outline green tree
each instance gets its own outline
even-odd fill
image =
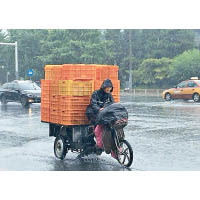
[[[132,74],[134,74],[136,70],[140,68],[143,60],[153,58],[151,59],[172,58],[187,50],[194,48],[194,30],[176,30],[174,29],[170,30],[166,30],[152,29],[154,30],[146,29],[131,30],[132,44],[132,57],[133,69]],[[129,72],[128,68],[129,62],[129,46],[128,41],[129,33],[128,35],[129,30],[124,30],[123,35],[123,46],[124,56],[120,65],[122,71],[126,81],[128,80]],[[137,83],[137,79],[132,82]],[[136,76],[133,77],[136,78]]]
[[[42,54],[38,58],[44,63],[52,64],[69,63],[105,63],[105,59],[107,56],[108,60],[112,55],[108,50],[111,42],[103,40],[101,32],[98,30],[81,30],[75,29],[77,30],[49,30],[47,39],[41,42],[41,48]]]
[[[17,41],[18,43],[18,47],[19,75],[21,77],[26,77],[27,71],[29,69],[35,69],[35,71],[39,71],[41,70],[41,73],[36,73],[34,77],[36,79],[42,78],[41,77],[42,71],[39,64],[41,63],[37,60],[37,56],[41,55],[41,51],[40,42],[43,38],[45,38],[47,34],[47,30],[39,30],[31,29],[25,30],[11,29],[13,30],[8,30],[8,38],[9,42],[13,42]],[[9,64],[14,68],[14,61],[12,58],[13,62]]]
[[[121,65],[120,64],[124,56],[123,47],[123,38],[122,31],[119,29],[107,29],[106,31],[105,29],[104,36],[106,41],[110,41],[110,46],[108,50],[112,53],[112,59],[110,60],[107,59],[109,58],[104,58],[106,59],[108,63],[113,64]]]
[[[138,85],[142,85],[146,87],[153,87],[151,86],[158,87],[164,87],[169,84],[170,79],[169,74],[169,69],[170,65],[172,62],[172,60],[168,58],[162,58],[160,59],[147,59],[142,62],[138,69],[134,71],[134,80],[135,80],[134,84]]]
[[[174,58],[170,66],[170,73],[169,75],[173,84],[177,84],[179,82],[190,78],[191,77],[196,76],[194,77],[199,76],[200,78],[200,51],[196,49],[192,49],[194,50],[188,50]]]

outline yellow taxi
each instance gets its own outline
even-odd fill
[[[200,79],[199,81],[198,77],[191,77],[190,80],[187,80],[183,81],[176,86],[170,89],[164,91],[162,95],[165,100],[167,101],[171,101],[173,99],[179,99],[190,100],[194,100],[195,102],[199,102],[200,100]]]

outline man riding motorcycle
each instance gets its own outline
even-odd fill
[[[114,103],[114,100],[112,94],[111,94],[113,90],[113,85],[110,79],[107,79],[103,81],[103,82],[100,89],[93,92],[92,96],[91,97],[90,104],[87,109],[86,113],[88,117],[91,122],[95,127],[94,133],[96,138],[97,144],[96,149],[97,147],[97,153],[101,154],[103,150],[104,149],[106,153],[110,153],[109,149],[111,149],[110,144],[111,139],[111,135],[108,130],[107,134],[106,132],[106,137],[103,137],[102,139],[103,130],[104,126],[100,124],[96,124],[96,118],[99,112],[100,112],[106,107]],[[102,144],[102,140],[104,140],[103,142]]]

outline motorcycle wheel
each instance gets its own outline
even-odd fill
[[[54,153],[57,158],[63,160],[65,158],[67,151],[66,144],[65,140],[63,136],[57,136],[54,142]]]
[[[133,159],[133,150],[131,146],[128,141],[124,140],[120,140],[119,145],[116,146],[118,146],[117,149],[116,153],[118,162],[122,165],[126,167],[130,167],[132,165]]]

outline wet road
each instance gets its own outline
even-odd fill
[[[134,162],[129,170],[195,170],[200,170],[200,103],[179,101],[165,102],[160,97],[138,97],[128,96],[126,97],[121,97],[121,101],[127,108],[129,112],[129,124],[126,128],[126,138],[132,145],[134,152]],[[128,170],[122,167],[112,158],[108,155],[104,153],[100,156],[90,156],[83,160],[76,159],[77,154],[73,153],[68,153],[64,161],[57,160],[54,156],[53,149],[54,138],[48,137],[48,124],[40,123],[40,104],[33,105],[28,109],[22,109],[21,105],[16,103],[10,103],[6,106],[0,106],[0,170],[55,170],[98,171],[108,171],[106,170],[119,171]]]

